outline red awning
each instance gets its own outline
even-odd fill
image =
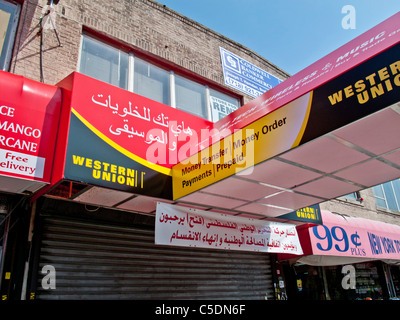
[[[60,114],[62,94],[60,88],[45,84],[0,70],[0,191],[13,193],[34,192],[50,182]]]
[[[314,226],[310,225],[297,227],[304,255],[296,261],[311,265],[336,265],[374,260],[382,260],[388,263],[400,263],[400,226],[372,220],[347,216],[322,210],[323,225]],[[294,256],[284,255],[280,255],[279,258],[281,260],[294,258]]]

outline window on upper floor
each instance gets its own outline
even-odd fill
[[[213,122],[216,122],[240,107],[239,100],[230,96],[215,90],[210,89],[210,102],[211,118]]]
[[[87,35],[83,35],[79,72],[108,83],[133,92],[159,102],[201,117],[215,122],[240,107],[240,102],[238,98],[227,94],[200,83],[187,78],[172,71],[161,68],[151,63],[132,54],[119,49],[102,42]]]
[[[138,94],[167,105],[171,105],[170,90],[170,72],[153,65],[139,58],[134,58],[134,74],[133,78],[134,86],[134,92]]]
[[[400,178],[395,180],[391,181],[373,187],[373,191],[375,198],[377,207],[379,208],[388,209],[393,211],[400,212]]]
[[[15,36],[17,28],[20,10],[20,5],[12,1],[8,1],[0,0],[0,70],[8,71],[10,65],[14,43]]]
[[[180,76],[176,75],[175,78],[175,90],[176,108],[183,110],[200,117],[208,119],[207,109],[208,109],[206,98],[206,87],[193,81],[184,78]]]
[[[344,199],[356,201],[358,198],[359,200],[359,197],[357,193],[358,192],[354,192],[349,194],[348,194],[341,197],[338,199]]]
[[[83,37],[79,71],[82,73],[102,81],[119,87],[124,89],[128,89],[128,73],[129,55],[122,51],[90,37]]]

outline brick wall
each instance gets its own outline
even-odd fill
[[[287,78],[288,74],[251,50],[211,30],[152,0],[61,0],[55,7],[56,16],[55,24],[62,46],[59,46],[55,32],[52,28],[43,29],[43,69],[44,83],[55,84],[77,69],[79,57],[81,36],[83,29],[92,30],[138,53],[149,55],[154,58],[217,84],[223,85],[223,76],[219,50],[221,46],[281,79]],[[40,81],[40,49],[39,22],[47,7],[47,0],[25,0],[22,8],[10,71]],[[329,201],[321,204],[321,208],[340,213],[396,224],[400,224],[397,214],[376,209],[375,202],[371,188],[361,192],[365,200],[362,204],[341,199]],[[248,96],[244,96],[244,104],[253,99]]]
[[[152,0],[116,0],[112,1],[92,0],[62,0],[55,7],[56,16],[55,25],[63,47],[59,47],[53,28],[43,29],[43,71],[45,83],[55,84],[77,68],[79,56],[81,35],[83,29],[89,29],[105,35],[134,51],[147,54],[198,76],[219,84],[223,86],[223,76],[219,50],[220,46],[236,54],[272,74],[282,79],[288,78],[288,74],[251,50]],[[36,80],[40,80],[40,50],[39,21],[47,7],[47,0],[26,0],[23,5],[18,33],[14,51],[14,56],[11,66],[11,72],[23,75]],[[245,96],[244,100],[245,104],[253,98]]]
[[[347,199],[342,197],[337,199],[331,200],[327,202],[320,204],[321,209],[327,210],[341,214],[362,218],[379,221],[392,224],[400,225],[400,214],[395,212],[391,212],[390,210],[380,209],[377,208],[372,188],[369,188],[364,190],[360,191],[361,198],[363,198],[362,202]]]

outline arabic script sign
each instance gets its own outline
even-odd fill
[[[279,253],[289,253],[299,255],[303,253],[297,233],[295,225],[264,221],[232,216],[162,203],[158,203],[156,212],[155,243],[163,245],[183,246],[188,247],[188,246],[218,249],[268,252]]]
[[[61,178],[123,191],[170,199],[172,198],[172,179],[171,168],[179,159],[184,160],[192,153],[197,152],[198,137],[201,129],[206,128],[213,123],[206,120],[108,84],[75,72],[58,84],[65,89],[65,94],[70,96],[65,99],[69,112],[62,123],[70,125],[67,134],[67,149],[64,174]]]

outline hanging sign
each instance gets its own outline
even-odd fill
[[[287,253],[301,255],[303,252],[300,244],[295,225],[264,221],[232,216],[184,207],[162,203],[158,203],[156,213],[155,240],[155,244],[178,246],[207,248],[214,249],[236,250],[280,253]]]
[[[220,52],[223,70],[225,84],[244,93],[253,97],[257,97],[281,82],[281,80],[251,63],[230,52],[220,46]]]
[[[321,211],[319,204],[316,204],[311,206],[299,209],[295,211],[279,216],[278,218],[282,219],[286,219],[305,222],[309,223],[322,224],[322,220]]]

